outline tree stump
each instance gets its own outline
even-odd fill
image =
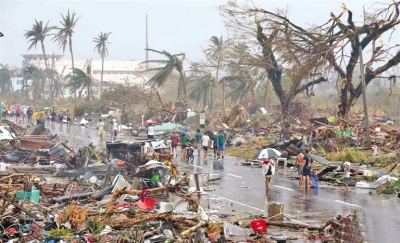
[[[270,203],[268,209],[268,219],[271,220],[282,220],[284,215],[284,205],[281,203]]]

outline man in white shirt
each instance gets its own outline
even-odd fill
[[[150,123],[148,128],[147,131],[147,138],[150,139],[154,139],[154,129],[153,124]]]
[[[113,141],[117,140],[116,139],[117,134],[118,136],[118,126],[116,120],[117,119],[113,119],[113,124],[112,122],[113,126],[113,129],[112,127],[113,131]]]
[[[22,113],[22,122],[25,123],[25,119],[27,116],[27,110],[28,110],[26,106],[24,108],[23,106]]]
[[[206,131],[201,138],[200,142],[202,146],[204,155],[204,158],[206,158],[209,145],[210,139],[211,138],[207,135]]]

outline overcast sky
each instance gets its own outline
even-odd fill
[[[145,28],[146,14],[148,15],[149,33],[149,47],[161,51],[165,50],[171,53],[185,53],[188,59],[194,61],[202,58],[201,47],[205,47],[211,36],[227,35],[217,8],[228,1],[216,0],[183,0],[179,1],[163,0],[116,0],[112,1],[84,0],[75,1],[47,0],[0,0],[0,30],[5,36],[0,39],[0,63],[18,67],[22,66],[22,53],[43,53],[39,44],[36,49],[27,52],[28,45],[24,36],[25,30],[31,29],[35,19],[45,22],[50,21],[49,26],[58,25],[61,18],[60,12],[65,15],[67,11],[76,12],[79,19],[77,23],[73,37],[73,48],[75,60],[100,59],[97,53],[93,51],[94,47],[93,38],[99,35],[101,31],[113,33],[109,37],[110,43],[108,60],[145,60],[145,53],[144,49],[146,44]],[[321,23],[328,20],[331,11],[337,14],[341,13],[341,6],[344,1],[348,8],[352,10],[356,19],[361,19],[363,6],[370,7],[377,1],[365,0],[312,0],[306,1],[294,0],[267,1],[254,1],[256,5],[269,10],[290,7],[290,15],[295,22],[305,26],[312,23]],[[48,38],[45,42],[46,48],[46,53],[62,54],[62,50]],[[150,53],[150,59],[161,58],[156,54]],[[64,59],[71,59],[67,48]],[[390,4],[392,0],[379,0]]]

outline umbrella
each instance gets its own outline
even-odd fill
[[[263,149],[257,152],[253,159],[264,159],[274,157],[279,157],[283,154],[281,152],[275,149],[271,148],[265,148],[267,149]]]
[[[32,115],[32,119],[34,119],[32,120],[39,119],[42,117],[42,118],[46,118],[47,116],[45,112],[36,112]]]
[[[149,119],[143,122],[146,124],[156,124],[159,122],[153,119]]]

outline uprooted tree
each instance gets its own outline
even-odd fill
[[[258,44],[257,48],[252,49],[246,64],[250,66],[263,68],[267,73],[274,90],[280,101],[283,118],[287,116],[288,109],[294,97],[302,92],[307,91],[315,84],[326,81],[331,70],[337,72],[341,82],[338,89],[339,97],[338,116],[347,118],[350,110],[362,93],[362,87],[357,76],[357,64],[360,54],[359,48],[369,52],[365,64],[365,81],[367,86],[375,78],[400,62],[400,53],[397,45],[384,45],[382,39],[390,38],[395,28],[399,23],[399,1],[388,4],[378,10],[373,10],[369,13],[364,10],[364,19],[362,23],[356,23],[353,19],[353,14],[343,3],[343,11],[337,16],[331,13],[330,18],[325,24],[304,28],[290,20],[287,13],[283,11],[272,12],[256,7],[249,1],[245,4],[240,5],[235,1],[229,1],[226,6],[221,7],[221,11],[234,35],[243,38],[253,46]],[[290,81],[285,85],[283,77],[286,73]],[[347,25],[340,19],[347,13]],[[378,46],[376,41],[382,41]]]

